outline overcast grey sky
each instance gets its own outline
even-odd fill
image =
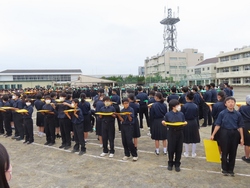
[[[78,68],[82,70],[84,74],[92,75],[95,74],[138,74],[138,66],[142,66],[146,57],[155,55],[163,50],[163,27],[160,23],[164,16],[164,5],[176,12],[179,5],[179,17],[181,21],[177,24],[178,40],[177,46],[181,51],[185,48],[195,48],[204,54],[206,58],[214,57],[221,51],[231,51],[235,48],[245,45],[250,45],[250,24],[249,20],[250,16],[250,0],[244,0],[233,1],[223,0],[144,0],[92,0],[0,0],[0,71],[7,69],[43,69],[47,68],[51,69],[64,68]]]

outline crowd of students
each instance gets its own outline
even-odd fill
[[[5,137],[12,137],[12,131],[11,122],[13,122],[15,130],[13,138],[19,141],[23,140],[25,144],[30,144],[34,142],[32,112],[33,114],[33,105],[37,109],[36,120],[36,124],[38,127],[38,136],[46,136],[46,141],[45,145],[51,146],[55,144],[56,137],[61,137],[62,144],[58,147],[66,150],[71,148],[72,136],[75,143],[71,153],[79,152],[79,155],[83,155],[86,151],[86,142],[88,138],[88,133],[93,130],[93,119],[95,116],[95,131],[103,151],[99,156],[103,157],[108,155],[110,158],[114,157],[115,121],[117,119],[118,130],[121,132],[122,142],[124,149],[124,155],[123,160],[128,160],[131,155],[133,161],[138,161],[138,155],[137,151],[138,143],[138,139],[141,135],[139,131],[143,129],[143,118],[145,115],[147,126],[150,131],[148,135],[155,141],[155,154],[160,156],[160,141],[162,141],[164,155],[168,155],[168,170],[172,170],[174,165],[176,171],[180,172],[182,150],[184,144],[184,156],[196,157],[196,144],[200,142],[199,128],[212,125],[211,139],[217,141],[221,152],[222,168],[222,174],[234,176],[235,160],[238,144],[245,144],[245,156],[241,158],[248,163],[250,162],[250,136],[249,132],[250,128],[250,96],[247,96],[245,106],[240,107],[239,111],[234,110],[235,102],[228,84],[225,84],[225,90],[217,92],[214,83],[205,86],[205,92],[201,93],[201,87],[195,86],[191,88],[186,87],[182,87],[183,94],[180,97],[176,92],[176,87],[171,87],[171,94],[167,96],[160,91],[156,89],[146,92],[142,87],[138,87],[136,91],[129,89],[127,92],[127,97],[120,98],[120,91],[116,89],[112,89],[111,93],[105,93],[103,89],[99,89],[93,99],[93,109],[87,100],[87,96],[86,92],[79,93],[79,90],[63,90],[56,92],[48,90],[42,91],[33,90],[18,92],[11,94],[7,92],[1,94],[0,110],[0,134],[4,134]],[[200,127],[199,120],[203,118],[203,123]],[[181,126],[175,126],[171,123],[179,123]],[[213,103],[212,107],[206,103]],[[121,102],[123,107],[121,111],[120,107]],[[27,111],[19,111],[24,108]]]

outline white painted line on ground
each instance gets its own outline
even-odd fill
[[[203,170],[193,169],[185,168],[181,168],[181,170],[185,170],[194,171],[204,172],[218,174],[223,174],[221,172],[217,171]],[[246,174],[236,173],[234,174],[237,175],[245,177],[250,177],[250,174]],[[161,168],[167,168],[167,166],[160,165]]]
[[[112,158],[103,157],[95,155],[93,155],[85,153],[84,155],[83,153],[83,156],[87,156],[89,157],[102,159],[107,160],[109,160],[121,162],[127,162],[129,161],[120,160]],[[66,152],[71,153],[71,152],[70,150],[66,150],[58,148],[53,146],[49,146],[36,143],[33,142],[32,145],[36,145],[41,147],[48,148],[52,149]],[[79,154],[77,153],[79,152],[75,153],[75,154]]]

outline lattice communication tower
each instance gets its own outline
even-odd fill
[[[164,25],[164,32],[163,36],[164,40],[164,48],[162,53],[164,53],[166,51],[178,51],[177,44],[177,33],[175,24],[179,22],[180,20],[177,15],[176,19],[175,17],[172,17],[172,9],[168,9],[168,16],[160,22],[160,23]]]

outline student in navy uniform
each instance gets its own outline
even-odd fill
[[[79,104],[79,100],[77,99],[73,99],[71,105],[72,108],[74,108],[74,112],[69,115],[67,112],[66,114],[71,121],[72,121],[73,125],[74,136],[75,144],[73,148],[72,153],[78,152],[79,151],[79,155],[82,155],[87,152],[86,151],[84,136],[84,117],[81,110],[78,106]],[[80,151],[78,150],[80,149]]]
[[[5,138],[6,137],[8,137],[12,136],[11,120],[12,118],[11,119],[12,114],[11,110],[4,110],[6,111],[2,113],[3,115],[3,120],[6,132]],[[9,96],[5,94],[4,96],[3,94],[2,101],[2,106],[5,107],[10,107],[11,105],[9,101]]]
[[[168,166],[168,170],[170,170],[170,172],[175,164],[175,169],[178,173],[180,171],[181,157],[182,152],[184,135],[183,134],[183,126],[167,126],[168,128],[168,159],[169,157]],[[184,122],[185,120],[184,114],[181,111],[180,113],[181,107],[179,101],[175,99],[172,99],[169,103],[169,105],[172,109],[173,110],[165,114],[164,122],[163,120],[162,123],[164,126],[166,122]],[[174,157],[175,155],[175,159],[174,161]]]
[[[4,132],[3,119],[3,114],[4,113],[0,112],[0,135],[4,135],[5,131]],[[3,106],[2,95],[1,93],[0,95],[0,107],[2,107]]]
[[[152,89],[149,93],[148,107],[149,111],[149,119],[148,124],[149,122],[150,132],[146,135],[151,136],[152,132],[151,128],[153,119],[151,118],[150,113],[150,108],[153,107],[149,104],[152,104],[156,102],[155,99],[155,91],[153,90]]]
[[[62,142],[61,146],[59,146],[60,149],[64,148],[66,150],[70,148],[71,148],[71,137],[72,123],[70,119],[68,118],[64,112],[64,111],[69,109],[69,105],[72,103],[68,100],[66,100],[66,93],[62,92],[60,94],[59,101],[60,99],[61,103],[56,103],[55,105],[55,109],[57,112],[57,117],[60,129],[61,134]]]
[[[139,109],[139,105],[135,102],[135,98],[134,94],[130,94],[128,95],[129,105],[132,109],[133,107],[134,113],[134,130],[133,128],[134,132],[133,135],[134,141],[134,145],[137,151],[138,145],[138,138],[141,136],[140,131],[139,123],[138,118]]]
[[[188,87],[182,87],[182,89],[181,89],[183,93],[180,97],[179,100],[179,101],[181,104],[185,104],[186,102],[186,98],[185,98],[188,91],[189,91]]]
[[[224,91],[219,91],[221,92],[218,92],[217,96],[218,102],[213,105],[211,114],[212,114],[213,119],[213,123],[212,127],[211,134],[213,133],[215,127],[215,123],[217,119],[220,112],[226,109],[225,102],[224,103],[225,97],[225,95]],[[221,154],[220,141],[220,130],[218,130],[216,134],[214,136],[214,140],[217,141],[219,150]]]
[[[195,85],[192,89],[193,94],[194,92],[194,97],[193,102],[197,105],[199,113],[198,111],[198,117],[197,122],[198,120],[198,124],[200,127],[199,123],[199,120],[202,119],[203,113],[202,114],[203,108],[203,103],[204,103],[203,99],[201,95],[198,91],[198,87],[196,86]]]
[[[214,83],[210,83],[211,90],[210,88],[210,90],[212,94],[211,98],[211,102],[216,103],[218,101],[217,98],[217,90],[215,88],[215,84]]]
[[[187,103],[182,106],[181,111],[184,115],[187,122],[187,125],[183,127],[184,139],[184,143],[185,149],[184,156],[187,157],[189,156],[189,146],[191,143],[192,147],[192,153],[191,155],[193,158],[196,157],[196,143],[200,143],[199,125],[198,122],[198,107],[193,101],[194,97],[194,93],[193,92],[189,92],[188,94],[187,92],[186,99]]]
[[[87,141],[88,135],[88,131],[89,133],[92,129],[91,124],[91,120],[90,118],[91,114],[91,110],[90,103],[85,100],[86,99],[86,95],[85,93],[81,93],[80,96],[81,101],[80,102],[78,105],[78,106],[81,110],[84,117],[84,123],[83,121],[84,127],[83,126],[84,130],[84,137],[85,141]]]
[[[18,141],[23,140],[24,138],[24,134],[23,119],[22,114],[16,112],[15,110],[23,109],[24,105],[21,99],[20,100],[21,94],[19,93],[15,93],[12,97],[14,101],[13,104],[13,108],[16,109],[12,111],[13,118],[15,129],[15,136],[12,138],[15,139]]]
[[[140,92],[136,95],[136,99],[137,99],[141,100],[139,102],[140,107],[139,110],[140,128],[143,129],[143,113],[145,116],[146,120],[148,128],[149,128],[149,124],[148,109],[147,104],[148,100],[148,96],[147,94],[143,92],[141,85],[139,88],[138,86],[138,92]]]
[[[241,128],[245,125],[244,124],[242,116],[238,111],[234,110],[234,107],[236,102],[235,98],[231,97],[227,97],[225,100],[225,104],[227,108],[219,113],[218,117],[215,123],[215,128],[211,136],[211,140],[213,140],[215,135],[219,129],[221,129],[220,136],[220,144],[222,152],[222,161],[221,166],[223,175],[228,175],[234,176],[234,172],[235,162],[239,140],[241,145],[245,144],[244,143],[243,129]]]
[[[21,113],[23,114],[23,120],[25,132],[25,141],[22,143],[26,144],[24,143],[30,144],[34,142],[33,124],[32,114],[33,112],[33,106],[31,105],[31,101],[32,102],[30,98],[29,97],[26,101],[26,105],[23,107],[29,112],[25,113]]]
[[[109,157],[111,158],[114,157],[115,150],[114,149],[115,130],[115,121],[116,115],[112,114],[114,115],[106,116],[106,115],[104,116],[100,115],[100,117],[102,121],[101,125],[102,131],[103,150],[103,153],[99,156],[103,157],[107,155],[110,151]],[[112,103],[109,97],[108,98],[107,96],[103,98],[104,106],[100,110],[100,112],[105,112],[103,113],[111,112],[115,112],[115,108],[112,105]],[[109,140],[110,150],[108,150],[108,149],[108,142]]]
[[[112,89],[112,96],[110,96],[112,103],[113,101],[113,106],[118,114],[119,112],[120,114],[120,109],[119,105],[121,104],[120,100],[120,96],[117,95],[117,91],[116,89]],[[117,120],[118,126],[119,131],[121,131],[121,124],[117,116]]]
[[[152,132],[151,138],[154,140],[155,140],[155,154],[158,155],[159,155],[159,145],[160,139],[163,143],[163,152],[165,156],[167,153],[167,127],[161,124],[164,119],[164,117],[167,112],[167,107],[164,101],[162,94],[158,92],[158,93],[155,94],[155,99],[156,101],[152,106],[150,110],[150,116],[152,119],[152,128],[151,126]]]
[[[212,94],[210,90],[210,85],[206,85],[205,87],[206,91],[203,95],[204,102],[203,107],[203,113],[204,121],[201,127],[206,127],[208,125],[212,125],[212,119],[211,112],[209,106],[205,103],[207,102],[211,102],[212,100]]]
[[[232,96],[232,90],[231,92],[230,87],[228,83],[224,83],[224,91],[226,95],[226,97]]]
[[[60,129],[59,120],[57,116],[55,116],[55,130],[56,138],[61,138],[60,131]],[[55,109],[55,106],[53,104],[56,104],[57,94],[56,92],[52,92],[51,94],[50,92],[51,102],[53,106]]]
[[[40,109],[41,111],[44,104],[44,103],[45,102],[41,101],[42,97],[42,95],[43,94],[39,93],[36,96],[36,102],[35,100],[34,105],[37,111],[36,117],[36,124],[38,127],[38,136],[41,137],[45,135],[44,132],[44,115],[42,113],[38,112]]]
[[[169,104],[170,100],[174,99],[178,100],[179,98],[179,96],[180,95],[176,94],[176,87],[172,87],[171,90],[172,94],[168,96],[167,101]],[[170,108],[169,110],[171,110]]]
[[[244,122],[243,132],[244,134],[244,142],[245,156],[242,157],[242,160],[248,163],[250,163],[250,95],[249,95],[247,96],[246,97],[246,104],[248,105],[244,105],[240,107],[239,111],[241,114],[243,118]]]
[[[45,95],[45,104],[42,109],[45,110],[49,110],[49,112],[44,114],[44,122],[46,137],[46,143],[43,145],[46,145],[51,146],[55,144],[55,129],[56,119],[55,121],[56,116],[56,112],[55,110],[50,103],[51,103],[51,98],[48,94],[46,97]]]
[[[132,154],[133,160],[133,161],[137,161],[138,159],[137,151],[133,142],[134,126],[134,112],[133,108],[129,106],[129,102],[128,98],[123,98],[122,103],[124,108],[121,111],[121,113],[127,112],[132,114],[122,115],[118,115],[119,119],[121,122],[121,134],[125,157],[124,155],[123,160],[127,160]]]
[[[96,134],[98,137],[99,143],[100,141],[100,147],[103,147],[102,134],[102,121],[99,115],[97,115],[96,118]],[[95,108],[95,112],[100,112],[101,108],[105,105],[104,104],[103,100],[104,94],[100,94],[99,99],[94,102],[93,107]]]

